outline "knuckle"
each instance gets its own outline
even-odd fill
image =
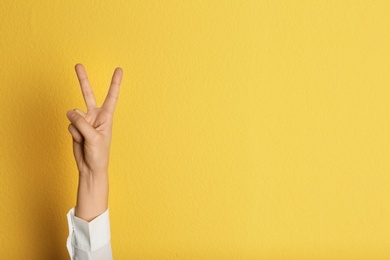
[[[84,96],[92,96],[93,94],[93,92],[88,90],[84,90],[83,92]]]
[[[118,96],[114,94],[110,93],[108,93],[108,97],[113,99],[116,100],[118,99]]]

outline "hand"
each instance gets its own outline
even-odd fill
[[[99,175],[108,173],[109,154],[112,131],[113,114],[115,109],[119,93],[119,90],[123,72],[121,68],[116,68],[112,78],[111,84],[107,95],[103,104],[100,108],[96,106],[96,101],[85,70],[82,64],[76,64],[75,68],[87,109],[87,114],[77,109],[74,111],[71,110],[66,113],[71,123],[68,128],[73,138],[73,150],[80,176],[91,177],[90,175]]]
[[[93,92],[88,80],[86,72],[82,64],[76,64],[75,69],[79,80],[85,103],[87,107],[87,114],[78,109],[68,111],[67,116],[71,123],[68,128],[72,136],[73,142],[73,151],[79,173],[79,183],[77,197],[77,204],[75,208],[75,216],[89,222],[107,210],[108,204],[108,168],[112,128],[113,115],[117,101],[123,72],[121,68],[116,68],[114,72],[109,90],[102,107],[97,107]]]

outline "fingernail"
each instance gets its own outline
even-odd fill
[[[69,119],[73,117],[75,114],[75,112],[71,110],[67,112],[67,115]]]

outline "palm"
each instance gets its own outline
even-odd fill
[[[85,120],[89,124],[85,128],[83,132],[73,126],[73,131],[77,134],[73,134],[74,142],[73,141],[74,154],[76,158],[77,164],[80,172],[86,172],[106,170],[108,164],[109,148],[111,139],[112,125],[112,119],[118,97],[120,84],[122,76],[122,71],[119,67],[114,72],[109,90],[106,99],[101,107],[97,107],[95,98],[85,70],[81,64],[77,64],[75,68],[87,109],[86,113],[79,110],[76,110]]]

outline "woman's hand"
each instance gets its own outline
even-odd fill
[[[67,115],[71,123],[68,128],[73,138],[73,150],[80,176],[84,176],[106,174],[108,170],[109,153],[112,131],[112,127],[113,115],[116,104],[118,98],[120,85],[122,77],[122,68],[116,68],[114,72],[108,94],[102,106],[97,107],[93,91],[88,80],[86,72],[82,64],[76,64],[75,68],[87,109],[87,114],[78,109],[68,111]]]
[[[113,115],[117,102],[122,75],[122,69],[118,67],[114,72],[109,90],[102,107],[97,107],[93,91],[89,83],[86,72],[82,64],[76,64],[75,68],[87,109],[86,114],[78,109],[68,111],[67,116],[71,123],[68,128],[73,138],[73,151],[79,173],[79,185],[76,210],[76,215],[88,221],[102,213],[107,209],[108,199],[108,168],[112,130]]]

